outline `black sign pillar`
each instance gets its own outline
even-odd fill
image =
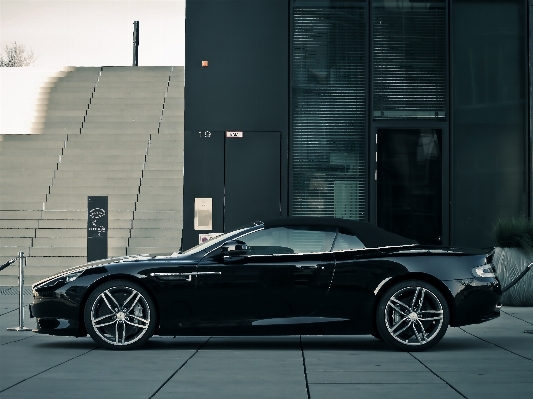
[[[88,196],[88,212],[87,235],[87,262],[108,258],[108,196]]]
[[[134,21],[133,42],[133,66],[138,66],[138,56],[139,36],[139,21]]]

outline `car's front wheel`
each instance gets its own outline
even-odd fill
[[[425,282],[417,280],[409,280],[397,284],[391,287],[385,292],[378,305],[376,317],[378,332],[385,342],[400,350],[409,351],[420,351],[428,349],[438,343],[446,332],[449,322],[449,310],[444,296],[433,286]]]
[[[147,291],[137,284],[126,280],[116,280],[106,282],[95,289],[88,298],[84,310],[84,320],[87,331],[94,341],[104,347],[117,350],[132,349],[142,346],[152,335],[155,329],[156,321],[155,305]]]

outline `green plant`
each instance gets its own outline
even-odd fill
[[[517,248],[527,252],[533,252],[533,222],[524,217],[516,217],[512,218],[503,218],[498,220],[494,225],[493,234],[498,246],[504,248]]]

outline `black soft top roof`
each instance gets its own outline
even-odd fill
[[[397,246],[418,244],[418,242],[389,232],[378,227],[370,223],[330,217],[287,217],[268,220],[264,222],[265,228],[284,226],[312,226],[321,227],[328,226],[338,228],[340,232],[356,235],[367,248],[374,248],[388,246]]]

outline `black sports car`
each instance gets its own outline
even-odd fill
[[[294,334],[371,334],[400,350],[415,351],[425,350],[439,342],[449,327],[478,323],[498,317],[500,312],[501,288],[492,268],[492,252],[451,248],[422,246],[413,241],[390,233],[368,223],[332,218],[293,217],[257,223],[220,236],[186,251],[166,256],[133,256],[90,263],[45,279],[33,285],[34,300],[30,307],[30,315],[37,318],[37,332],[54,335],[91,336],[99,345],[113,349],[127,349],[140,347],[153,335],[271,335]]]

